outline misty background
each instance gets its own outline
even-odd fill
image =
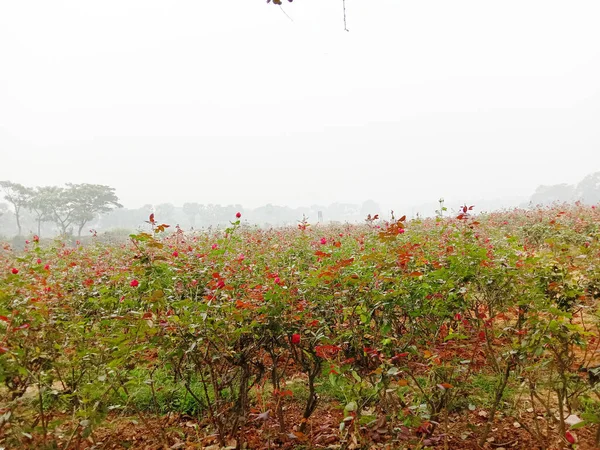
[[[257,0],[159,2],[146,0],[89,2],[37,1],[0,3],[0,179],[30,187],[88,183],[112,187],[122,208],[95,216],[85,225],[102,229],[136,227],[145,220],[152,209],[184,227],[192,227],[192,217],[183,210],[184,203],[204,205],[194,219],[195,227],[221,223],[241,208],[248,222],[277,225],[296,222],[305,213],[313,223],[321,210],[325,220],[360,221],[369,209],[392,210],[411,216],[433,214],[441,196],[449,208],[475,203],[480,211],[581,198],[581,183],[587,179],[591,187],[600,168],[600,3],[544,1],[490,3],[477,1],[425,2],[347,0],[346,4],[348,32],[343,30],[342,1],[295,0],[280,7]],[[12,205],[0,197],[0,235],[8,237],[17,233]],[[26,207],[22,234],[36,230]],[[61,231],[52,221],[43,221],[45,235]]]

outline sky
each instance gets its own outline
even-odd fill
[[[0,1],[0,178],[28,185],[60,185],[67,182],[105,184],[114,187],[124,206],[134,208],[146,204],[197,202],[260,206],[268,203],[293,206],[375,200],[386,206],[406,207],[445,198],[450,205],[482,199],[528,198],[539,184],[575,183],[600,168],[600,2],[594,0],[576,2],[507,0],[502,2],[468,1],[346,0],[348,32],[344,30],[342,0],[296,0],[279,7],[261,0],[105,0],[101,1]]]

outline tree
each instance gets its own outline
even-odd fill
[[[595,204],[600,202],[600,172],[596,172],[586,176],[576,187],[576,197],[585,203],[590,204]]]
[[[574,186],[564,183],[550,186],[543,185],[539,186],[531,197],[531,203],[535,205],[542,204],[550,204],[558,201],[559,203],[572,201],[575,193]]]
[[[100,214],[109,212],[114,208],[122,208],[115,193],[115,189],[105,185],[89,184],[67,184],[69,196],[72,198],[74,208],[73,221],[78,228],[78,235],[80,238],[83,227],[90,221]]]
[[[94,219],[97,215],[111,211],[114,208],[119,208],[123,206],[118,203],[118,198],[114,192],[114,188],[105,185],[87,184],[73,184],[67,183],[67,188],[53,187],[48,190],[46,198],[52,219],[58,226],[63,236],[69,234],[69,228],[74,225],[78,227],[78,236],[81,236],[81,232],[86,223]]]
[[[70,198],[69,199],[65,188],[53,186],[48,189],[45,194],[46,207],[48,207],[50,219],[58,226],[61,235],[68,235],[67,231],[71,224],[73,211]]]
[[[31,189],[20,184],[7,181],[0,181],[0,186],[5,194],[4,198],[13,206],[18,230],[18,234],[20,237],[22,233],[21,218],[21,210],[27,205],[32,193]]]
[[[175,219],[175,206],[171,203],[163,203],[156,206],[155,211],[156,216],[158,221],[159,219],[163,223],[172,224]]]
[[[37,236],[41,235],[41,222],[52,220],[52,210],[51,203],[53,199],[54,192],[56,188],[47,186],[45,187],[37,187],[33,190],[30,198],[26,206],[34,215],[37,223]]]
[[[196,216],[200,214],[202,208],[200,204],[196,202],[193,202],[189,203],[184,203],[183,206],[183,211],[190,219],[190,223],[192,228],[195,227],[196,217]]]
[[[361,207],[360,214],[362,219],[366,218],[370,213],[373,216],[377,214],[381,214],[381,208],[379,204],[370,198],[369,200],[364,201]]]

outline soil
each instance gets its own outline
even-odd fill
[[[276,420],[270,415],[263,421],[258,412],[252,413],[250,419],[243,429],[243,441],[239,443],[234,439],[228,439],[223,447],[212,432],[209,423],[199,421],[194,418],[173,414],[159,418],[114,416],[107,420],[86,439],[76,436],[67,445],[68,435],[47,446],[37,437],[33,441],[26,438],[18,448],[27,449],[57,448],[67,450],[97,450],[104,449],[157,450],[198,449],[215,450],[243,448],[260,450],[325,449],[337,450],[376,449],[394,450],[399,449],[502,450],[531,450],[543,448],[525,428],[535,429],[536,420],[544,432],[549,431],[549,436],[542,442],[547,450],[571,449],[576,450],[587,450],[600,449],[593,445],[595,430],[589,427],[570,432],[577,440],[575,445],[571,445],[557,435],[557,427],[547,428],[545,419],[532,413],[526,413],[517,420],[511,417],[503,417],[496,420],[484,445],[480,447],[476,441],[487,421],[484,411],[470,411],[466,413],[450,415],[446,421],[438,426],[431,436],[418,436],[415,431],[403,426],[386,423],[385,416],[365,426],[356,426],[349,420],[345,434],[340,432],[340,424],[343,420],[342,409],[333,405],[324,404],[319,407],[310,419],[305,433],[300,433],[297,426],[289,426],[290,431],[281,433]],[[302,411],[298,405],[288,404],[285,417],[295,417],[299,424]]]

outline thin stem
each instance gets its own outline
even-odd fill
[[[343,6],[343,12],[344,26],[344,30],[348,32],[349,31],[347,27],[346,17],[346,13],[345,0],[342,0]]]

